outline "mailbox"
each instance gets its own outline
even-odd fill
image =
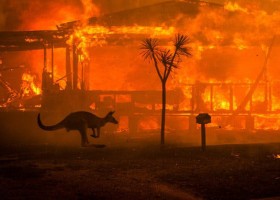
[[[201,124],[206,124],[211,123],[211,116],[207,113],[200,113],[200,114],[196,116],[196,123]]]
[[[206,149],[206,135],[205,124],[211,123],[211,116],[207,113],[200,113],[200,114],[196,116],[196,123],[201,124],[201,143],[202,151],[205,151]]]

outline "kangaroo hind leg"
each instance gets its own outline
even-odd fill
[[[97,138],[97,136],[94,128],[92,128],[92,135],[89,136],[96,138]]]

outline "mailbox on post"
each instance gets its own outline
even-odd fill
[[[200,114],[196,116],[196,123],[201,124],[201,143],[202,151],[205,151],[206,147],[206,137],[205,124],[211,123],[211,116],[207,113],[200,113]]]

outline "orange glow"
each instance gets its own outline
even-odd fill
[[[241,7],[238,3],[229,1],[230,2],[226,2],[224,6],[224,10],[225,9],[229,11],[236,12],[234,11],[239,11],[247,13],[249,11],[245,8]]]
[[[246,41],[243,41],[245,40],[241,38],[237,36],[237,37],[234,38],[233,42],[236,47],[240,50],[242,50],[248,48],[248,44],[247,46]]]
[[[156,118],[152,117],[149,117],[145,118],[141,120],[140,119],[139,125],[139,129],[142,130],[158,130],[160,126],[159,122]]]
[[[35,81],[35,76],[28,73],[23,73],[22,77],[21,92],[22,97],[33,96],[33,95],[37,95],[41,94],[41,90],[40,87],[37,86],[34,81]]]
[[[257,115],[255,119],[255,128],[259,130],[280,130],[280,116],[278,115],[267,115],[261,114],[263,115]]]
[[[69,39],[66,43],[70,46],[73,44],[75,44],[78,50],[79,55],[81,55],[80,60],[82,62],[90,59],[89,55],[88,48],[92,47],[97,46],[101,47],[107,44],[106,38],[107,38],[113,35],[121,35],[128,38],[131,37],[128,35],[140,35],[143,37],[157,37],[162,38],[171,37],[175,32],[174,27],[167,27],[169,28],[159,27],[138,26],[124,26],[120,27],[114,26],[110,27],[98,26],[86,26],[78,27],[75,29],[73,34],[71,34]]]

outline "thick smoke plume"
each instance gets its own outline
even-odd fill
[[[48,1],[36,0],[32,1],[26,0],[17,1],[7,0],[0,2],[0,26],[1,30],[39,30],[56,29],[56,25],[58,25],[65,22],[77,20],[93,16],[99,16],[99,10],[97,6],[90,0],[66,0]]]

